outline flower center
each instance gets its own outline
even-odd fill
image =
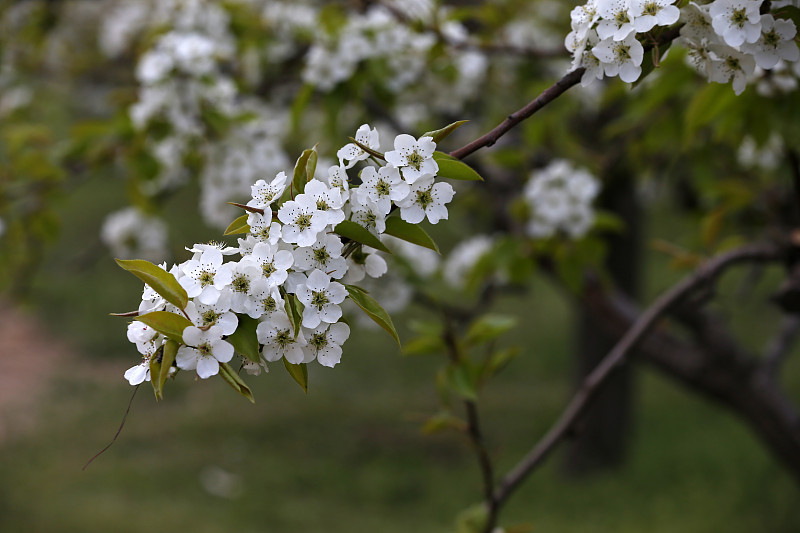
[[[328,341],[325,333],[316,333],[311,336],[309,343],[315,348],[319,350],[325,347],[328,343]]]
[[[734,9],[730,18],[732,23],[739,28],[743,28],[744,24],[746,23],[748,19],[745,7],[740,9]]]
[[[391,193],[391,189],[388,183],[381,179],[376,183],[375,190],[379,196],[387,196]]]
[[[214,272],[204,270],[199,274],[198,280],[203,288],[214,283]]]
[[[318,210],[325,211],[329,210],[330,208],[326,202],[322,199],[318,199],[316,204]]]
[[[220,315],[213,310],[206,310],[201,316],[204,327],[215,323]]]
[[[430,190],[417,191],[417,202],[424,210],[432,203],[433,203],[433,199]]]
[[[197,349],[203,357],[211,356],[212,354],[212,350],[210,344],[206,343],[198,346]]]
[[[630,22],[629,18],[626,12],[627,11],[620,11],[615,14],[614,20],[619,28],[625,24]]]
[[[284,348],[292,342],[293,340],[290,330],[279,330],[276,334],[275,339],[275,343],[279,345],[282,348]]]
[[[407,165],[412,167],[417,170],[419,170],[421,165],[425,159],[422,155],[415,151],[414,151],[406,156]]]
[[[662,9],[660,5],[653,1],[649,2],[646,2],[644,6],[643,13],[644,15],[648,15],[655,16]]]
[[[314,260],[318,263],[322,265],[326,265],[330,257],[330,255],[325,248],[319,248],[313,250]]]
[[[772,48],[777,48],[781,41],[781,38],[775,30],[776,29],[772,29],[771,31],[763,35],[764,44]]]
[[[312,215],[304,213],[298,216],[295,223],[301,230],[305,230],[311,227],[311,223]]]
[[[729,56],[725,60],[725,65],[730,71],[734,72],[742,70],[739,59]]]
[[[276,309],[277,305],[275,299],[271,296],[269,296],[269,297],[263,300],[263,305],[266,313],[267,312],[274,312]]]
[[[233,290],[237,292],[244,293],[248,293],[250,286],[250,282],[248,278],[244,275],[240,275],[233,279],[232,284]]]
[[[325,291],[312,291],[311,305],[315,307],[321,311],[323,306],[329,303],[329,300]]]
[[[271,276],[273,273],[277,271],[277,270],[274,265],[274,261],[269,261],[271,262],[266,262],[262,263],[262,271],[264,276],[267,277]]]
[[[626,62],[631,59],[630,52],[630,46],[622,44],[623,43],[618,43],[615,48],[615,51],[617,59],[622,62]]]

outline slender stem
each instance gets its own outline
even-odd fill
[[[497,519],[498,504],[495,498],[495,487],[494,468],[481,428],[477,404],[474,400],[464,399],[464,404],[467,417],[467,425],[466,432],[476,453],[482,477],[484,499],[488,512],[484,533],[490,533],[494,530]],[[443,340],[447,348],[448,356],[453,364],[458,364],[462,359],[452,320],[448,312],[443,310],[445,327],[443,333]]]
[[[497,140],[514,127],[544,107],[572,87],[580,82],[585,69],[581,67],[565,75],[559,80],[522,108],[511,114],[507,118],[491,131],[457,150],[450,152],[451,156],[457,159],[461,159],[484,147],[489,147],[495,144]],[[655,46],[662,46],[677,38],[682,24],[668,28],[660,33],[654,38],[653,43],[646,45],[643,51],[648,52]]]
[[[777,381],[780,368],[794,345],[800,331],[800,317],[793,315],[788,315],[784,319],[777,334],[770,343],[764,357],[764,369],[767,376],[773,382]]]
[[[659,318],[696,290],[711,283],[724,271],[732,265],[743,262],[759,262],[773,260],[783,256],[784,250],[779,246],[771,244],[751,244],[719,255],[703,264],[692,274],[686,277],[660,296],[635,322],[622,338],[590,374],[586,377],[581,386],[558,419],[547,433],[499,483],[494,495],[494,500],[498,506],[502,505],[519,485],[541,464],[568,434],[579,417],[585,410],[597,392],[616,368],[620,367],[628,358],[632,350],[658,322]]]

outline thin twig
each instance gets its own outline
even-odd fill
[[[476,453],[482,478],[484,497],[488,512],[484,532],[489,533],[494,530],[497,518],[498,505],[495,499],[495,481],[493,464],[482,433],[477,405],[475,401],[468,399],[464,399],[464,404],[467,416],[467,425],[466,432]],[[448,354],[452,363],[457,364],[461,361],[462,357],[460,353],[454,327],[452,323],[452,319],[447,312],[443,310],[445,327],[443,334],[443,340],[447,348]]]
[[[736,263],[769,261],[783,256],[784,250],[779,246],[772,244],[752,244],[719,255],[703,264],[692,274],[686,277],[660,296],[636,321],[622,338],[590,374],[584,380],[581,386],[553,426],[546,434],[528,453],[499,483],[494,495],[494,500],[499,507],[531,472],[542,463],[565,437],[601,387],[612,373],[625,362],[632,350],[658,322],[659,318],[697,289],[713,282],[725,270]]]
[[[109,444],[107,445],[90,459],[83,467],[82,470],[86,470],[87,467],[98,457],[110,448],[116,441],[122,430],[125,425],[127,417],[129,413],[135,396],[140,386],[141,385],[136,385],[132,394],[125,412],[120,425],[117,431]]]
[[[495,128],[481,137],[458,149],[450,152],[451,157],[461,159],[484,147],[489,147],[495,144],[499,138],[521,122],[528,118],[565,92],[580,81],[585,69],[581,67],[567,74],[518,111],[511,114]],[[653,39],[653,43],[645,46],[645,52],[649,51],[655,46],[663,46],[678,37],[681,24],[670,28],[660,33]]]

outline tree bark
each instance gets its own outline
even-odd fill
[[[634,368],[630,365],[625,365],[612,376],[577,425],[574,438],[567,446],[564,468],[568,475],[579,476],[622,465],[626,458],[632,431],[634,411]],[[639,294],[640,277],[641,223],[642,213],[637,201],[634,181],[622,162],[618,161],[606,173],[606,188],[600,201],[602,208],[615,214],[625,220],[627,228],[624,233],[607,236],[608,252],[606,268],[616,286],[632,300],[636,300]],[[578,386],[613,347],[620,336],[611,334],[599,324],[591,311],[582,306],[577,311],[576,323],[577,337],[575,360],[575,381]]]

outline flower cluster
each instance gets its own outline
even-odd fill
[[[604,77],[619,76],[623,81],[634,82],[641,76],[644,48],[636,36],[649,32],[658,26],[669,26],[681,20],[683,24],[680,30],[683,42],[689,49],[695,66],[712,81],[722,83],[733,82],[734,92],[741,94],[756,65],[763,69],[772,69],[781,61],[796,62],[800,57],[794,40],[796,28],[792,20],[776,19],[770,14],[760,15],[761,0],[717,0],[701,5],[692,1],[679,10],[674,0],[590,0],[571,11],[572,31],[566,36],[565,45],[573,55],[573,68],[582,67],[586,69],[581,81],[584,86]]]
[[[530,218],[526,228],[528,235],[537,238],[549,237],[560,230],[566,232],[571,238],[578,238],[584,235],[591,227],[594,221],[594,212],[591,205],[599,190],[599,181],[587,171],[573,168],[569,162],[564,160],[556,160],[546,167],[533,173],[526,185],[524,191],[525,200],[530,212]]]
[[[174,364],[181,370],[195,370],[203,380],[220,372],[220,364],[230,362],[236,350],[228,339],[248,320],[256,320],[255,333],[259,347],[259,358],[246,360],[245,369],[256,374],[269,363],[283,359],[293,365],[315,361],[331,368],[340,361],[343,343],[351,331],[341,320],[343,303],[353,289],[350,284],[369,276],[378,277],[387,272],[386,262],[375,250],[361,243],[358,236],[379,246],[388,215],[397,216],[407,223],[417,223],[427,218],[432,224],[449,217],[446,206],[455,193],[451,185],[435,180],[439,167],[433,157],[435,144],[430,136],[417,139],[404,133],[395,137],[393,150],[381,155],[378,131],[365,124],[356,132],[357,141],[338,150],[339,163],[328,168],[324,176],[318,179],[314,168],[315,152],[307,151],[308,158],[300,169],[306,173],[302,179],[291,179],[282,171],[270,180],[260,180],[251,186],[251,198],[247,203],[246,225],[241,221],[245,235],[234,248],[218,244],[196,244],[192,249],[192,258],[167,270],[189,297],[184,309],[179,309],[146,284],[138,312],[143,321],[135,320],[128,328],[128,338],[143,356],[142,363],[128,370],[125,376],[132,385],[150,379],[149,363],[167,341],[167,332],[160,332],[146,324],[143,315],[161,310],[183,315],[192,323],[184,328]]]

